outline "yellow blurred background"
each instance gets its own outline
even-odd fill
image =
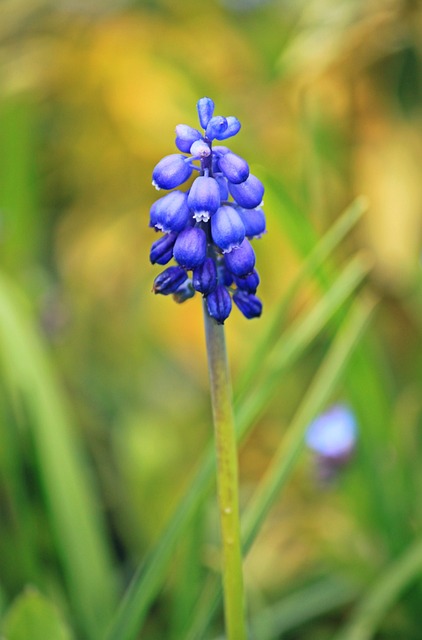
[[[243,125],[230,147],[246,159],[264,183],[267,177],[282,185],[287,199],[308,218],[320,236],[355,197],[363,193],[369,200],[369,210],[338,258],[362,248],[375,260],[370,285],[386,303],[378,323],[397,376],[412,381],[419,365],[409,365],[418,343],[412,295],[420,273],[422,191],[420,173],[422,161],[422,15],[419,2],[408,0],[266,0],[157,1],[3,0],[0,9],[0,145],[1,265],[27,293],[52,350],[54,360],[82,436],[87,442],[118,543],[134,562],[154,542],[187,485],[210,433],[210,416],[200,296],[181,305],[150,292],[157,270],[147,258],[155,234],[149,227],[149,209],[157,194],[151,184],[151,170],[162,156],[174,152],[174,127],[181,122],[197,127],[195,104],[202,95],[214,98],[217,113],[237,116]],[[350,543],[363,560],[375,550],[354,532],[353,517],[342,508],[341,495],[317,500],[304,465],[264,531],[246,566],[250,589],[273,589],[314,562],[322,549],[345,562]],[[293,241],[284,212],[271,207],[271,194],[264,201],[269,233],[255,245],[265,317],[284,294],[301,264],[300,237]],[[314,365],[313,355],[287,380],[284,398],[277,399],[241,452],[241,481],[245,497],[265,469],[295,406]],[[260,321],[247,321],[234,311],[226,327],[234,385],[260,334]],[[311,286],[297,303],[297,311],[317,295]],[[283,577],[274,569],[283,548]],[[215,566],[213,541],[205,561]]]

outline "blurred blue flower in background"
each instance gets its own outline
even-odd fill
[[[350,408],[343,404],[336,404],[314,420],[308,428],[305,439],[307,446],[317,454],[317,462],[319,473],[324,480],[330,478],[335,474],[336,470],[348,462],[355,449],[357,434],[357,426],[355,417]]]

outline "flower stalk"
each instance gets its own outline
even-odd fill
[[[238,489],[238,474],[237,451],[232,403],[231,385],[226,350],[224,328],[222,324],[218,324],[209,314],[205,300],[203,305],[208,363],[217,461],[217,486],[221,533],[224,607],[227,640],[246,640],[245,607],[242,567]]]

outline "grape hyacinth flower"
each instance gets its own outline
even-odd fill
[[[212,144],[215,140],[222,141],[237,134],[241,126],[236,117],[214,116],[214,102],[205,96],[196,103],[199,119],[203,132],[184,124],[177,125],[175,143],[179,152],[165,156],[153,169],[153,184],[157,189],[171,190],[153,204],[150,211],[150,226],[165,234],[152,245],[150,256],[152,264],[166,265],[173,259],[186,275],[182,282],[181,271],[174,271],[174,266],[169,267],[157,277],[153,287],[155,293],[172,294],[176,301],[181,302],[199,292],[204,296],[209,314],[220,324],[224,323],[233,308],[232,301],[247,319],[259,317],[262,311],[262,303],[256,295],[259,277],[255,269],[255,254],[249,240],[261,237],[266,231],[265,215],[261,207],[264,189],[259,179],[250,172],[248,163],[225,146]],[[179,189],[195,172],[199,172],[185,192]],[[179,278],[180,292],[175,287]]]

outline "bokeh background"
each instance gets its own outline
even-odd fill
[[[264,305],[263,321],[247,321],[235,310],[226,326],[234,388],[265,326],[312,247],[310,228],[318,240],[357,195],[365,195],[369,210],[336,252],[337,265],[358,251],[372,265],[365,287],[380,301],[369,330],[370,346],[350,385],[337,388],[331,401],[350,405],[359,426],[355,453],[330,481],[320,481],[312,452],[304,454],[279,503],[272,511],[245,565],[251,612],[263,612],[324,576],[347,578],[343,601],[308,620],[298,617],[259,637],[313,640],[333,637],[365,589],[421,535],[421,318],[422,12],[419,0],[184,0],[91,0],[2,0],[0,7],[0,229],[2,369],[0,392],[0,593],[11,639],[13,605],[30,584],[56,608],[77,639],[91,636],[68,601],[69,576],[54,521],[54,498],[44,473],[42,448],[57,439],[55,404],[45,400],[50,421],[42,446],[37,439],[32,406],[20,399],[24,379],[29,386],[43,376],[41,359],[54,381],[50,396],[60,395],[66,423],[92,485],[119,594],[157,539],[186,489],[211,433],[204,337],[199,296],[181,305],[150,292],[157,270],[147,258],[154,233],[148,226],[149,208],[157,195],[151,184],[151,170],[162,156],[174,152],[174,126],[180,122],[196,126],[196,99],[206,95],[214,98],[217,113],[238,116],[243,128],[230,145],[269,187],[265,205],[269,233],[255,245]],[[328,330],[284,377],[282,384],[240,452],[241,491],[244,503],[264,472],[327,347]],[[180,546],[140,638],[185,638],[181,589],[190,545],[196,544],[201,565],[192,580],[218,570],[218,540],[214,502],[209,500],[193,534]],[[421,581],[418,576],[407,584],[380,625],[379,638],[420,638]],[[320,298],[312,277],[289,306],[289,319]],[[51,451],[58,474],[63,458]],[[362,472],[362,448],[371,453]],[[10,299],[15,317],[5,318]],[[218,617],[210,638],[221,632]]]

